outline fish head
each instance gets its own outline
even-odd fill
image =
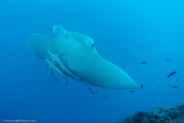
[[[47,52],[47,36],[41,35],[36,33],[32,33],[28,40],[26,42],[27,47],[29,47],[36,55],[42,59],[45,59],[49,57],[48,53]]]

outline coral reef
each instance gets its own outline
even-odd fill
[[[163,109],[165,108],[155,108],[153,109],[149,112],[138,112],[133,115],[126,118],[122,121],[119,123],[184,123],[184,105],[180,105],[182,106],[177,106],[169,108]]]

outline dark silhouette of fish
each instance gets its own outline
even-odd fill
[[[90,88],[88,84],[83,84],[88,87],[88,91],[92,94],[95,94],[99,91],[97,90],[93,90],[91,87]]]
[[[92,88],[88,87],[88,90],[92,90]]]
[[[149,63],[145,61],[141,61],[143,62],[140,62],[140,64],[147,64]]]
[[[91,94],[95,94],[99,91],[97,90],[90,90],[89,91]]]
[[[131,90],[130,93],[136,92],[135,91],[135,90]]]
[[[166,61],[171,62],[169,61],[173,61],[171,59],[167,58]]]
[[[178,88],[178,86],[170,85],[168,85],[169,87],[174,88]]]
[[[183,96],[183,94],[181,94],[177,96],[179,98]]]
[[[168,78],[169,78],[177,73],[178,72],[174,71],[170,73],[169,73],[167,77]]]
[[[141,88],[143,88],[143,84],[141,84]]]
[[[179,76],[177,76],[176,81],[176,83],[179,79]]]
[[[103,96],[106,98],[104,99],[109,99],[109,97],[107,96]]]
[[[156,81],[150,81],[150,83],[154,83]]]

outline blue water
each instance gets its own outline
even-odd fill
[[[1,0],[0,3],[0,120],[12,120],[19,119],[36,120],[40,123],[112,123],[132,114],[138,111],[148,111],[152,108],[157,107],[168,107],[176,105],[184,104],[184,54],[184,2],[181,0],[170,1],[172,0],[139,0],[69,0]],[[61,83],[58,83],[51,77],[46,64],[35,55],[26,47],[25,43],[31,33],[35,32],[47,35],[53,25],[62,25],[66,30],[79,32],[88,35],[94,39],[96,48],[100,55],[124,69],[131,77],[135,79],[138,84],[144,84],[143,89],[135,90],[135,93],[130,93],[130,90],[118,90],[106,89],[90,86],[95,90],[100,91],[94,95],[89,92],[86,86],[78,81],[68,78],[69,82],[68,86],[66,86],[63,78],[56,73],[56,77],[60,79]],[[177,70],[177,74],[167,79],[167,74]],[[167,85],[174,85],[179,88],[172,88]],[[143,61],[149,62],[147,64],[139,64]],[[172,60],[167,62],[166,58]]]

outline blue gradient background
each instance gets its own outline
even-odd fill
[[[1,0],[0,3],[0,119],[34,119],[41,123],[112,123],[132,114],[138,111],[148,111],[152,108],[157,107],[167,107],[184,104],[184,54],[184,2],[181,0],[170,1],[172,0],[150,0],[152,1],[142,0],[139,1],[135,0]],[[84,85],[77,81],[68,78],[70,84],[65,88],[63,78],[56,73],[56,76],[61,79],[61,83],[57,84],[53,78],[49,75],[49,71],[45,63],[37,57],[25,46],[25,42],[31,33],[36,32],[43,34],[48,34],[52,25],[62,25],[67,31],[74,31],[86,34],[93,38],[98,52],[105,58],[120,66],[136,80],[138,84],[143,84],[144,88],[131,93],[127,90],[114,90],[91,87],[95,90],[99,91],[96,95],[92,95]],[[177,71],[177,74],[168,79],[167,76],[171,71]],[[176,89],[168,87],[168,84],[180,87]],[[147,61],[149,63],[145,65],[138,64],[143,61]],[[172,62],[165,61],[166,58],[172,59]],[[179,81],[175,81],[178,75]],[[106,95],[110,99],[105,99]]]

